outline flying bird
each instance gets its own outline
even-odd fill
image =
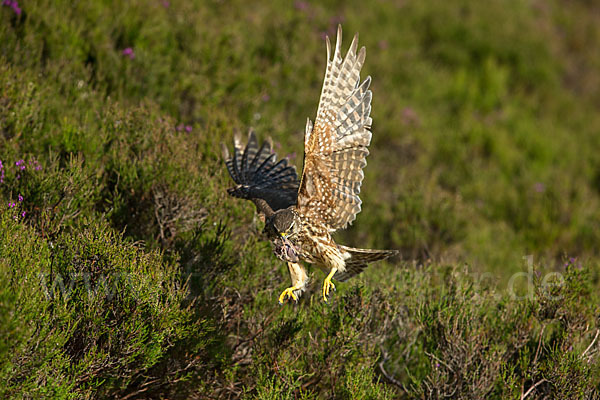
[[[278,258],[287,263],[293,285],[284,290],[279,297],[280,305],[288,299],[296,301],[306,288],[308,276],[301,261],[318,265],[327,275],[322,286],[322,297],[326,301],[335,286],[332,279],[342,282],[360,273],[368,264],[397,254],[396,250],[359,249],[337,244],[332,237],[332,233],[351,224],[361,210],[360,190],[364,175],[362,170],[365,166],[372,134],[370,130],[372,121],[370,116],[372,93],[369,89],[371,77],[361,82],[360,75],[366,52],[363,46],[357,53],[358,33],[354,37],[346,56],[342,58],[342,29],[338,26],[336,43],[332,58],[330,39],[326,37],[327,53],[327,65],[315,122],[307,121],[304,139],[304,162],[301,180],[286,158],[278,160],[269,141],[264,141],[260,147],[254,131],[250,130],[247,143],[243,145],[239,137],[235,136],[233,156],[224,145],[223,154],[228,171],[237,185],[227,190],[229,194],[235,197],[251,200],[265,220],[265,233],[274,246],[274,251]]]

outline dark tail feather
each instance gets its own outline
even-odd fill
[[[343,246],[340,246],[341,250],[350,254],[350,257],[346,261],[346,270],[343,272],[338,272],[334,275],[334,279],[343,282],[359,274],[367,267],[369,263],[386,259],[399,253],[397,250],[382,250],[360,249]]]

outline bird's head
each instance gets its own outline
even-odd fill
[[[300,228],[300,222],[297,213],[290,208],[279,210],[266,220],[264,232],[272,239],[283,237],[284,238],[291,238],[299,232]]]
[[[279,210],[266,219],[264,231],[274,245],[274,253],[281,261],[295,262],[299,262],[298,249],[293,242],[294,237],[300,230],[300,220],[297,213],[291,208]]]

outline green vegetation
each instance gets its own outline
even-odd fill
[[[0,9],[0,366],[1,399],[188,398],[339,398],[584,399],[600,397],[600,302],[600,91],[600,8],[592,1],[459,0],[455,1],[341,1],[249,4],[243,1],[124,1],[79,2],[4,2]],[[250,127],[280,144],[279,156],[289,155],[299,166],[305,117],[314,118],[325,64],[324,32],[332,36],[338,23],[343,21],[345,49],[356,30],[368,52],[363,74],[373,76],[373,138],[363,191],[363,210],[352,228],[336,236],[342,244],[402,250],[402,258],[374,265],[358,278],[339,286],[329,305],[320,300],[321,271],[312,270],[312,286],[298,304],[277,305],[277,296],[289,283],[287,268],[272,255],[270,245],[260,239],[261,224],[252,205],[226,196],[230,183],[218,146]]]

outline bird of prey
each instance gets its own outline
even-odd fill
[[[327,301],[330,291],[335,289],[332,279],[344,281],[360,273],[369,263],[388,258],[398,252],[394,250],[358,249],[337,244],[332,237],[332,233],[351,224],[361,210],[360,188],[364,177],[363,171],[372,135],[370,131],[372,120],[370,116],[372,92],[369,88],[371,77],[360,82],[360,72],[365,59],[365,47],[357,52],[358,34],[355,35],[349,50],[343,59],[341,50],[342,32],[339,25],[332,59],[330,42],[327,36],[327,65],[315,122],[307,121],[304,140],[304,165],[300,181],[294,167],[289,165],[286,158],[278,161],[269,141],[264,141],[260,147],[255,134],[251,129],[246,146],[236,135],[233,156],[224,145],[223,154],[228,171],[237,186],[228,189],[228,193],[235,197],[251,200],[265,219],[264,231],[273,244],[276,256],[287,263],[293,285],[284,290],[279,297],[280,304],[289,299],[297,300],[306,288],[308,276],[300,261],[316,264],[327,273],[322,289],[323,300]]]

